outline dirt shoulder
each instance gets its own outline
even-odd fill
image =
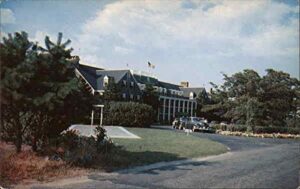
[[[13,145],[9,143],[0,142],[0,182],[2,187],[10,187],[19,184],[25,185],[34,183],[39,182],[48,182],[53,181],[57,179],[61,179],[75,176],[84,175],[88,174],[89,170],[68,165],[62,160],[57,161],[53,160],[49,160],[49,158],[44,156],[40,156],[36,153],[31,150],[29,146],[22,146],[22,152],[17,154]]]

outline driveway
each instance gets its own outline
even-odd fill
[[[177,164],[168,163],[162,166],[139,171],[127,171],[111,173],[97,173],[89,175],[88,177],[76,178],[54,183],[50,183],[46,185],[33,187],[34,188],[101,188],[291,188],[295,189],[299,186],[300,154],[300,142],[294,140],[272,139],[250,138],[216,135],[218,134],[192,133],[198,137],[208,138],[222,143],[230,148],[232,152],[221,155],[203,159],[201,160],[187,161]],[[183,132],[181,131],[170,131],[173,132]]]

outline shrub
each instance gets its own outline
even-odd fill
[[[300,134],[300,128],[298,127],[292,128],[294,127],[287,127],[287,132],[291,134]]]
[[[222,130],[221,127],[221,125],[219,124],[210,124],[210,128],[211,127],[216,130]]]
[[[255,133],[283,133],[296,134],[300,134],[300,128],[286,127],[267,126],[256,126],[255,125],[253,133],[254,132]]]
[[[247,130],[247,126],[245,125],[227,125],[227,131],[236,132],[246,132]]]
[[[225,125],[216,124],[212,125],[213,128],[218,130],[236,132],[251,132],[259,134],[262,133],[283,133],[296,134],[300,134],[300,128],[294,127],[285,127],[267,126],[256,126],[238,125]]]
[[[102,153],[106,153],[110,152],[113,147],[114,147],[113,142],[110,138],[108,138],[106,134],[106,130],[102,127],[98,125],[96,128],[96,134],[97,132],[96,139],[96,146],[97,152]]]
[[[73,165],[86,166],[90,166],[94,161],[97,157],[99,155],[109,152],[113,146],[113,144],[111,140],[106,136],[106,132],[102,127],[98,126],[97,128],[96,126],[96,138],[94,137],[88,137],[80,136],[74,131],[68,131],[63,134],[59,140],[60,140],[59,145],[63,150],[62,154],[60,154],[62,159],[63,159],[68,163]]]
[[[110,102],[105,112],[104,119],[104,124],[109,125],[117,125],[135,127],[148,127],[153,123],[154,119],[154,111],[152,107],[148,105],[134,102]]]

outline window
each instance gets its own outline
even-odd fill
[[[131,84],[131,87],[134,87],[134,82],[132,80]]]
[[[138,83],[139,88],[142,90],[146,89],[145,88],[145,84],[142,84]]]
[[[194,99],[194,92],[190,92],[189,98],[192,99]]]
[[[133,99],[134,98],[133,94],[130,94],[130,99]]]
[[[109,79],[107,75],[105,77],[104,75],[103,81],[103,85],[104,87],[108,85],[109,81]]]
[[[126,98],[126,93],[123,93],[122,96],[125,100]]]
[[[123,80],[123,85],[126,86],[127,82],[126,80]]]
[[[140,100],[140,95],[137,95],[137,100]]]

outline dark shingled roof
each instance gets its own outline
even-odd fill
[[[180,90],[180,86],[178,85],[173,84],[160,81],[159,82],[160,86],[167,89],[176,90]]]
[[[180,87],[180,90],[183,91],[183,96],[188,97],[189,97],[191,91],[192,92],[193,92],[197,95],[206,90],[205,89],[205,88],[198,87],[194,88],[192,88],[188,87],[190,88]]]
[[[103,79],[106,75],[107,76],[111,78],[115,78],[114,79],[117,84],[127,73],[130,74],[130,70],[104,70],[104,69],[86,65],[78,64],[74,65],[80,73],[87,81],[93,88],[95,90],[102,90],[103,88]],[[181,87],[178,85],[160,81],[156,78],[150,77],[143,75],[133,74],[133,76],[137,83],[145,84],[149,84],[171,90],[179,90],[183,91],[183,96],[188,97],[189,97],[190,93],[190,92],[194,92],[197,96],[200,92],[205,91],[205,88],[187,88]]]
[[[98,68],[86,65],[78,64],[75,65],[75,66],[80,73],[84,78],[92,87],[94,90],[98,90],[97,87],[98,86],[97,83],[97,73],[96,75],[97,70],[103,70],[102,68]]]
[[[142,75],[134,74],[133,75],[137,83],[146,84],[144,85],[149,84],[154,86],[158,86],[159,85],[159,81],[155,78]]]
[[[109,77],[114,78],[115,82],[119,82],[124,76],[125,74],[129,72],[129,70],[103,70],[105,69],[90,66],[86,65],[78,64],[75,66],[80,73],[87,81],[93,88],[95,90],[102,90],[103,88],[103,77],[107,75]]]
[[[102,71],[97,71],[97,89],[95,90],[102,90],[103,88],[103,79],[106,75],[107,76],[110,78],[114,78],[115,82],[117,83],[130,71],[128,70],[100,70]]]

